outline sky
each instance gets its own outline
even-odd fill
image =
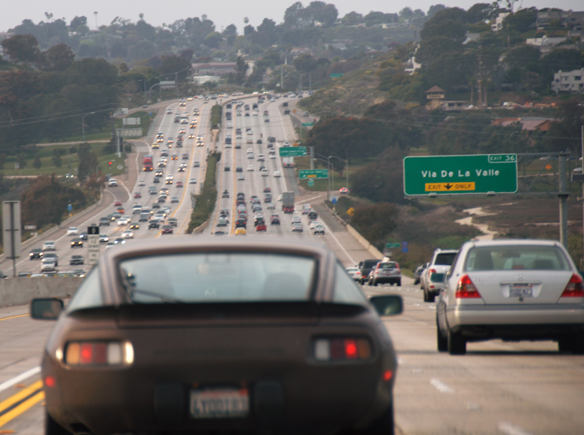
[[[139,14],[143,12],[145,21],[157,27],[164,23],[169,24],[177,20],[192,17],[199,17],[204,14],[215,23],[216,28],[219,32],[228,25],[233,23],[237,26],[239,33],[242,33],[244,17],[248,17],[251,25],[258,26],[264,18],[269,18],[278,23],[282,22],[285,10],[296,1],[292,0],[217,0],[213,1],[189,0],[166,0],[162,3],[146,0],[26,0],[11,1],[4,0],[1,8],[0,19],[0,32],[7,31],[21,23],[25,19],[30,19],[35,23],[46,21],[45,12],[53,14],[53,19],[64,18],[68,24],[75,16],[87,16],[90,28],[95,28],[97,19],[97,25],[109,24],[117,15],[135,22],[139,20]],[[407,6],[414,10],[419,8],[426,13],[431,5],[436,4],[467,9],[477,2],[488,3],[492,0],[411,0],[407,2],[390,2],[386,0],[339,0],[325,1],[336,5],[340,17],[353,10],[364,15],[373,10],[388,13],[395,13]],[[534,6],[538,8],[553,7],[567,10],[584,11],[584,2],[580,0],[524,0],[516,3],[525,8]],[[302,5],[308,5],[311,0],[303,0]]]

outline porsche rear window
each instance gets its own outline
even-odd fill
[[[465,271],[511,270],[569,270],[570,266],[563,252],[558,247],[554,246],[516,245],[502,246],[476,247],[471,249],[467,255],[465,266]]]
[[[162,302],[181,303],[251,302],[274,301],[306,301],[311,299],[317,260],[310,257],[263,253],[190,253],[185,254],[148,256],[124,260],[119,264],[122,279],[132,301],[142,303],[158,303]]]

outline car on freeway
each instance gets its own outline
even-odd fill
[[[200,163],[199,161],[195,161],[193,167],[200,167]]]
[[[263,218],[262,219],[258,219],[255,223],[256,232],[260,232],[261,231],[265,232],[267,231],[267,227],[265,222]]]
[[[236,172],[243,172],[243,168],[241,166],[237,166],[239,167],[236,167]]]
[[[168,224],[174,227],[177,227],[178,225],[178,220],[175,218],[169,218],[167,221]]]
[[[56,246],[54,241],[45,241],[42,246],[42,251],[54,251],[56,250]]]
[[[173,184],[174,178],[174,177],[170,175],[171,176],[167,176],[165,180],[165,184]]]
[[[145,182],[146,181],[142,179],[143,180],[141,180],[138,182],[138,186],[142,187],[146,185]]]
[[[273,177],[276,177],[277,178],[281,177],[281,172],[276,170],[276,171],[273,172]]]
[[[197,179],[195,178],[190,178],[189,180],[189,184],[195,184],[197,183]]]
[[[29,253],[29,256],[30,260],[38,259],[42,259],[43,255],[43,252],[41,248],[32,248]]]
[[[109,236],[106,234],[100,234],[99,237],[99,243],[105,243],[109,242]]]
[[[132,231],[130,230],[126,230],[121,233],[121,237],[124,239],[133,239],[134,237],[134,235]]]
[[[75,235],[75,236],[79,234],[79,229],[76,227],[69,227],[67,230],[66,235],[68,236]]]
[[[420,265],[415,269],[414,274],[414,285],[416,285],[420,283],[421,275],[423,271],[427,268],[429,263],[425,263]]]
[[[99,220],[99,226],[110,226],[111,219],[106,216],[107,217],[101,217]]]
[[[248,171],[254,171],[254,166],[252,165],[248,165],[247,170]]]
[[[123,216],[118,220],[117,225],[120,226],[124,226],[129,224],[131,220],[130,217],[126,216]]]
[[[158,220],[154,219],[150,220],[148,228],[149,229],[159,229],[160,227],[160,223]]]
[[[339,193],[342,194],[348,194],[348,188],[344,187],[343,187],[339,189]]]
[[[243,227],[237,227],[234,232],[234,235],[246,235],[247,233],[245,228]]]
[[[313,234],[320,234],[324,235],[325,233],[325,229],[324,225],[320,224],[316,224],[313,230]]]
[[[53,259],[45,258],[44,257],[41,261],[41,272],[44,272],[55,271],[57,266]]]
[[[111,187],[117,187],[118,185],[118,183],[116,179],[112,178],[111,177],[108,181],[108,186]]]
[[[351,266],[346,268],[346,270],[350,277],[354,280],[358,282],[360,282],[361,278],[361,273],[359,268],[356,264],[355,266]]]
[[[291,221],[292,224],[299,223],[303,222],[302,221],[300,216],[294,215],[293,214]]]
[[[370,272],[368,278],[368,285],[372,286],[376,286],[380,284],[388,283],[392,285],[396,284],[397,286],[401,286],[401,271],[398,263],[394,261],[380,261]]]
[[[437,345],[439,351],[457,355],[465,354],[468,342],[497,339],[517,341],[522,340],[552,340],[557,342],[559,351],[584,355],[584,330],[582,326],[584,315],[584,289],[582,277],[564,246],[557,241],[518,239],[498,239],[487,241],[470,241],[463,244],[446,274],[443,286],[436,302]]]
[[[304,204],[301,211],[303,215],[308,214],[312,209],[311,205],[309,204]]]
[[[224,190],[222,193],[222,198],[229,198],[230,194],[229,196],[229,192],[228,190]]]
[[[72,255],[69,262],[70,265],[83,265],[84,263],[84,257],[81,255]]]
[[[180,199],[176,196],[172,196],[170,202],[172,203],[176,203],[180,202]]]
[[[239,182],[240,181],[244,181],[245,179],[245,178],[244,174],[238,174],[237,178]]]
[[[358,266],[360,270],[361,274],[361,279],[359,283],[364,284],[368,277],[372,269],[376,266],[379,261],[379,259],[367,259],[367,260],[360,261]]]
[[[169,224],[166,224],[162,226],[161,230],[161,234],[164,235],[169,234],[173,234],[173,226]]]
[[[444,276],[448,271],[458,252],[457,250],[451,250],[435,249],[432,259],[429,263],[427,268],[422,272],[420,280],[420,285],[423,291],[423,296],[424,302],[434,302],[435,298],[443,287]]]
[[[194,433],[202,427],[215,433],[237,429],[245,432],[306,433],[306,427],[317,433],[354,432],[365,434],[390,434],[394,432],[393,391],[397,368],[396,352],[380,316],[399,314],[404,308],[400,295],[374,296],[368,300],[327,247],[298,241],[235,241],[228,239],[171,238],[167,240],[142,240],[104,251],[97,266],[87,276],[65,309],[60,298],[35,298],[31,303],[31,318],[57,321],[42,352],[41,377],[44,381],[46,434],[85,433],[103,434],[124,433]],[[222,349],[246,349],[245,353],[226,352]]]
[[[83,241],[82,239],[78,237],[75,237],[71,240],[70,244],[71,248],[75,248],[78,247],[82,248],[83,246]]]
[[[292,232],[303,232],[303,227],[302,223],[298,222],[296,222],[292,224]]]

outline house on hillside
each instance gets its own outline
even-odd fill
[[[550,37],[544,36],[540,38],[526,38],[526,45],[532,45],[538,47],[542,55],[548,53],[554,49],[556,45],[566,41],[567,37]]]
[[[565,92],[584,93],[584,67],[583,69],[570,71],[571,72],[562,72],[561,70],[554,74],[554,77],[551,86],[552,89],[556,94],[560,92]]]
[[[433,87],[426,91],[426,97],[429,101],[426,105],[427,110],[434,110],[440,108],[442,105],[442,103],[445,99],[445,91],[437,86],[433,86]]]
[[[224,75],[237,72],[237,66],[235,62],[210,62],[206,63],[192,63],[192,71],[193,75],[197,76],[214,75]]]
[[[523,117],[511,117],[509,118],[500,118],[495,120],[490,124],[493,126],[509,126],[515,124],[520,124],[523,131],[529,132],[534,131],[546,132],[550,130],[551,125],[555,120],[551,118]]]
[[[493,32],[497,32],[501,30],[503,27],[503,22],[506,17],[511,13],[509,12],[500,12],[496,18],[494,23],[491,24],[491,29]]]
[[[584,30],[584,12],[580,11],[575,12],[571,10],[565,11],[555,9],[551,10],[541,11],[537,12],[536,24],[536,28],[540,30],[544,29],[552,24],[552,22],[556,22],[566,29],[580,31]]]

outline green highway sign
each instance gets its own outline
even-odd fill
[[[316,169],[314,170],[299,170],[298,173],[299,175],[299,179],[328,179],[328,169]]]
[[[330,76],[330,78],[335,78],[342,77],[344,73],[331,73]]]
[[[299,147],[283,147],[279,148],[279,153],[280,157],[291,157],[306,156],[306,147],[302,147],[298,146]]]
[[[308,182],[308,186],[314,186],[314,181],[313,179],[309,179]]]
[[[517,193],[517,154],[492,154],[488,155],[427,156],[421,157],[405,157],[403,161],[404,192],[405,196],[417,196],[433,194],[439,195],[466,194],[511,193]]]
[[[386,243],[385,246],[386,249],[396,248],[400,248],[402,246],[401,243]]]
[[[310,127],[314,126],[314,122],[305,122],[307,123],[302,123],[302,127]]]

